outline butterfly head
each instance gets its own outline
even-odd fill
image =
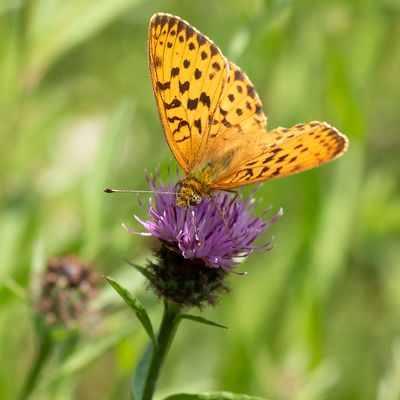
[[[202,200],[204,196],[201,185],[198,181],[193,178],[187,178],[179,182],[180,188],[177,194],[176,205],[181,208],[188,208],[199,205]]]

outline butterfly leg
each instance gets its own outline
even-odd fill
[[[224,189],[225,192],[232,193],[234,194],[233,198],[230,200],[228,208],[232,207],[231,206],[235,201],[239,195],[239,192],[236,190],[228,189]]]
[[[219,207],[214,198],[212,194],[213,193],[209,193],[210,198],[217,210],[221,217],[222,221],[230,239],[233,240],[233,238],[230,230],[227,224],[222,211]]]

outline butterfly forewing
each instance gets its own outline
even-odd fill
[[[218,48],[206,37],[180,18],[165,14],[156,14],[150,22],[148,50],[150,74],[162,124],[166,138],[178,162],[186,173],[190,172],[196,159],[201,157],[201,150],[206,144],[205,136],[213,119],[214,114],[219,104],[222,91],[227,80],[227,62]]]

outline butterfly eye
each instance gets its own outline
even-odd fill
[[[199,204],[201,202],[202,198],[199,194],[195,193],[190,197],[189,202],[190,206],[195,206]]]

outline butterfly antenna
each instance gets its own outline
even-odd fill
[[[165,194],[176,195],[176,193],[175,192],[161,191],[140,190],[122,189],[118,189],[106,188],[102,190],[106,193],[139,193],[137,194],[144,193],[154,193]]]

